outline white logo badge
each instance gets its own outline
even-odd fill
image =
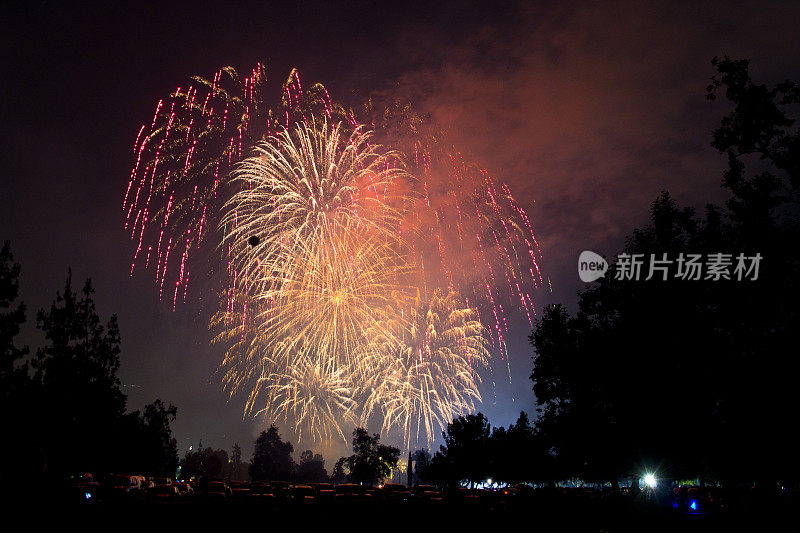
[[[608,264],[604,258],[596,253],[591,251],[583,251],[580,255],[578,261],[578,266],[579,276],[582,281],[588,283],[603,277],[608,269]]]

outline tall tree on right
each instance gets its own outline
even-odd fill
[[[750,76],[749,61],[726,58],[712,60],[717,72],[708,88],[708,98],[713,101],[722,94],[732,108],[713,132],[712,146],[727,157],[728,167],[723,176],[723,186],[732,193],[726,204],[727,216],[724,238],[736,249],[749,254],[759,253],[764,257],[759,279],[722,294],[720,327],[725,331],[723,347],[729,363],[719,368],[720,395],[717,410],[720,421],[716,444],[720,470],[742,473],[765,482],[779,478],[800,478],[800,462],[796,453],[791,422],[800,408],[800,401],[794,391],[800,367],[796,353],[800,337],[798,299],[800,295],[800,259],[796,244],[800,239],[800,131],[794,115],[800,102],[800,87],[791,80],[771,86],[754,83]]]
[[[690,208],[680,207],[666,191],[651,204],[651,223],[634,231],[627,239],[622,252],[675,260],[682,254],[730,254],[732,278],[715,280],[704,271],[698,280],[679,279],[675,263],[667,280],[643,270],[640,279],[625,279],[611,272],[579,293],[578,310],[573,317],[561,306],[545,308],[530,338],[535,352],[532,379],[540,411],[537,430],[555,449],[560,473],[610,481],[624,475],[640,475],[643,469],[660,469],[664,475],[714,477],[722,481],[798,478],[798,458],[792,450],[791,423],[800,403],[793,392],[798,369],[798,282],[800,263],[794,243],[798,241],[798,178],[800,139],[794,120],[787,115],[800,100],[797,85],[788,81],[771,88],[751,82],[747,61],[714,60],[717,72],[708,90],[712,100],[722,91],[734,107],[714,133],[712,145],[726,155],[729,163],[722,184],[731,194],[724,209],[710,204],[701,218]],[[733,269],[739,255],[762,258],[758,274],[739,280]]]

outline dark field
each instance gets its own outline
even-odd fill
[[[750,490],[716,496],[716,502],[700,495],[697,512],[685,507],[671,491],[644,493],[637,496],[582,489],[541,489],[524,492],[512,490],[480,491],[459,490],[450,497],[434,489],[408,490],[398,484],[375,489],[346,485],[293,486],[278,484],[270,490],[242,484],[227,494],[197,492],[192,494],[168,496],[157,490],[117,493],[96,487],[83,493],[84,488],[39,499],[31,498],[21,502],[23,506],[33,505],[40,510],[48,510],[39,517],[49,521],[57,516],[72,522],[90,525],[133,522],[145,525],[145,529],[171,529],[177,525],[205,528],[218,524],[224,529],[258,523],[270,525],[286,522],[305,527],[379,530],[398,527],[426,531],[432,528],[473,530],[479,526],[542,531],[794,531],[797,527],[796,503],[791,495],[763,495]]]

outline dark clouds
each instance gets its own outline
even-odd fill
[[[646,218],[648,206],[661,189],[669,189],[680,201],[702,207],[706,202],[723,200],[719,186],[723,162],[709,146],[711,132],[726,109],[723,103],[711,104],[705,98],[705,87],[713,71],[710,61],[714,55],[751,58],[755,78],[770,82],[796,76],[800,41],[796,28],[800,6],[783,3],[749,4],[703,3],[702,7],[672,2],[588,2],[567,6],[523,5],[512,27],[486,27],[466,41],[435,52],[441,64],[402,75],[401,83],[451,134],[451,140],[506,182],[529,209],[546,258],[544,267],[554,281],[555,299],[572,303],[578,283],[574,263],[583,248],[613,253],[622,245],[622,237]]]

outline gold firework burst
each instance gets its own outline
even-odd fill
[[[354,399],[356,388],[351,380],[352,375],[345,366],[337,366],[331,361],[316,361],[304,355],[294,361],[288,372],[274,373],[262,379],[266,382],[265,392],[267,397],[266,406],[258,412],[271,422],[281,419],[292,424],[300,440],[305,432],[315,440],[329,441],[335,434],[346,441],[346,435],[342,428],[354,422],[357,403]]]
[[[249,387],[246,413],[266,401],[265,413],[275,413],[275,391],[303,391],[296,376],[308,376],[307,368],[324,368],[327,376],[363,375],[361,354],[369,343],[368,331],[384,328],[384,337],[391,334],[385,325],[397,323],[408,292],[399,283],[409,264],[401,254],[396,226],[400,218],[395,206],[393,182],[402,174],[397,157],[368,143],[368,136],[359,129],[347,138],[341,137],[339,128],[301,124],[292,132],[284,131],[269,143],[260,145],[255,155],[243,162],[233,178],[241,189],[226,204],[223,245],[230,255],[229,272],[235,283],[213,323],[222,330],[216,338],[230,346],[221,366],[224,384],[232,393]],[[323,404],[330,395],[314,395],[318,412],[333,412],[334,408]],[[333,423],[331,417],[320,417],[330,428],[311,432],[320,435],[329,433]],[[277,405],[299,406],[299,395],[292,401],[281,400]],[[299,413],[314,412],[305,406]]]
[[[366,420],[376,412],[381,412],[385,431],[396,427],[402,431],[407,447],[424,432],[428,445],[432,443],[436,430],[442,430],[454,417],[472,411],[481,398],[478,387],[480,380],[478,370],[488,364],[489,355],[486,344],[483,325],[476,319],[474,310],[463,305],[454,291],[436,290],[427,302],[421,304],[412,320],[410,330],[403,336],[401,344],[389,343],[386,351],[372,351],[378,356],[373,365],[381,370],[374,373],[365,385],[367,393],[362,419]]]

